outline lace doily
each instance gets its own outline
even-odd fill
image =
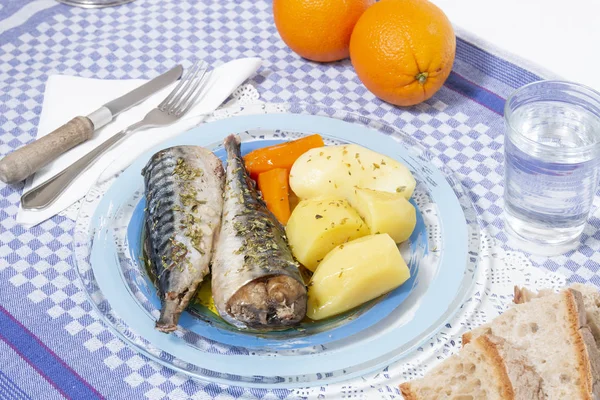
[[[296,390],[296,395],[309,399],[359,399],[363,400],[384,399],[402,399],[398,386],[402,383],[423,376],[427,371],[446,358],[460,350],[462,341],[461,337],[463,333],[490,321],[503,312],[512,303],[514,285],[525,286],[531,290],[550,289],[557,290],[566,285],[566,279],[561,275],[550,273],[534,267],[522,253],[503,250],[489,234],[484,232],[481,237],[481,259],[477,269],[476,280],[471,297],[448,324],[428,342],[412,354],[378,372],[356,379],[332,385]]]

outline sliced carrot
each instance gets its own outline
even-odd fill
[[[319,134],[314,134],[300,139],[284,143],[255,150],[247,154],[244,158],[245,164],[247,169],[253,178],[256,180],[259,174],[275,168],[283,168],[289,171],[296,160],[307,151],[313,148],[325,146],[322,138]]]
[[[262,194],[268,208],[282,224],[286,225],[290,216],[289,191],[289,186],[288,182],[289,174],[289,170],[282,168],[276,168],[259,174],[258,179],[258,187]]]

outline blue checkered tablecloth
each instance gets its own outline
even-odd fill
[[[393,125],[413,136],[454,171],[468,189],[484,226],[500,243],[506,243],[502,218],[503,132],[502,109],[506,97],[517,87],[540,78],[532,73],[458,39],[454,71],[440,92],[424,104],[408,108],[396,108],[377,99],[360,84],[348,60],[324,65],[305,61],[285,47],[274,26],[269,1],[261,0],[139,0],[123,6],[97,10],[73,8],[48,0],[0,0],[0,157],[35,138],[47,78],[54,73],[99,78],[150,78],[179,62],[187,67],[199,57],[214,65],[240,57],[259,56],[265,63],[251,82],[266,102],[310,102],[361,113]],[[261,399],[299,398],[299,393],[285,390],[244,389],[194,381],[148,360],[125,345],[97,319],[80,288],[74,269],[72,220],[58,216],[28,230],[14,222],[23,185],[0,185],[0,399],[96,399],[172,398]],[[565,274],[569,281],[600,283],[597,273],[600,265],[600,221],[596,212],[583,236],[580,249],[559,257],[531,259],[538,267]],[[400,398],[400,393],[391,391],[386,398]]]

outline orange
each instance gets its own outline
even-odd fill
[[[360,80],[374,95],[391,104],[402,106],[410,106],[427,100],[437,92],[450,74],[455,55],[456,41],[454,32],[450,22],[444,13],[436,6],[427,0],[382,0],[371,7],[362,15],[356,24],[350,41],[350,55],[351,61]]]
[[[354,25],[362,14],[376,0],[273,0],[273,11],[275,24],[284,42],[295,52],[301,56],[310,60],[322,62],[328,62],[340,60],[348,57],[350,39]]]

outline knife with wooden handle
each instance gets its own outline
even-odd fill
[[[25,179],[70,149],[90,139],[93,135],[94,131],[108,124],[115,116],[146,99],[151,95],[179,79],[182,75],[183,69],[181,65],[177,66],[126,94],[106,104],[87,116],[78,116],[50,133],[33,142],[18,149],[4,157],[0,162],[0,180],[6,183],[15,183]]]

